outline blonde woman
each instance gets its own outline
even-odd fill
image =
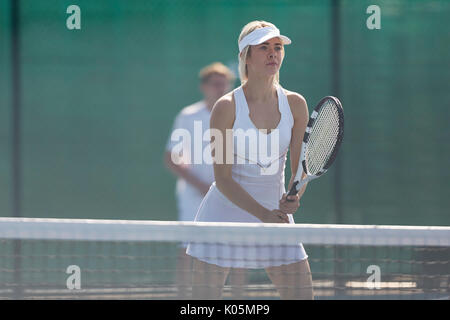
[[[306,101],[300,94],[283,89],[279,83],[279,71],[285,55],[284,46],[292,42],[289,38],[280,34],[279,30],[272,24],[264,21],[253,21],[244,26],[238,39],[239,53],[239,69],[241,86],[219,99],[214,106],[211,114],[210,127],[221,133],[225,140],[220,151],[225,156],[231,148],[235,162],[231,163],[218,158],[219,152],[213,150],[215,181],[204,198],[194,221],[234,222],[294,223],[292,215],[299,207],[299,200],[305,190],[304,186],[297,195],[289,197],[292,202],[286,200],[284,181],[285,162],[289,148],[292,173],[289,185],[291,187],[296,171],[302,169],[297,167],[301,143],[297,138],[303,136],[308,120],[308,113]],[[190,243],[186,252],[194,258],[193,299],[221,299],[222,290],[229,272],[230,268],[264,268],[282,299],[313,299],[311,274],[306,253],[301,245],[275,248],[264,247],[252,248],[247,246],[230,248],[219,247]],[[279,156],[272,160],[269,165],[276,169],[272,174],[263,174],[262,168],[268,169],[249,153],[242,150],[228,133],[240,129],[258,132],[257,139],[270,138],[273,133],[278,137],[277,146]],[[243,164],[238,162],[238,158],[249,160]]]

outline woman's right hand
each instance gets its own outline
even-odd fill
[[[260,218],[261,221],[265,223],[289,223],[288,214],[284,213],[281,210],[275,209],[274,210],[268,211]]]

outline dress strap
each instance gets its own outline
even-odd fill
[[[243,112],[244,116],[245,114],[249,114],[249,110],[246,101],[242,86],[236,88],[234,92],[235,101],[236,109],[236,115],[239,113]]]
[[[279,97],[279,110],[282,115],[282,119],[284,117],[289,123],[291,127],[294,125],[294,120],[289,104],[287,97],[281,85],[277,85],[277,93]]]

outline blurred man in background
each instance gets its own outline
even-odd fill
[[[205,67],[199,71],[200,89],[203,95],[203,99],[182,109],[176,116],[172,130],[166,146],[164,161],[166,165],[177,178],[176,191],[178,214],[178,221],[194,221],[197,210],[203,198],[208,191],[214,179],[214,173],[209,145],[210,139],[202,139],[205,131],[209,129],[210,113],[216,101],[232,89],[235,77],[232,71],[220,62],[216,62]],[[187,244],[183,244],[179,251],[178,258],[177,275],[178,293],[180,299],[187,298],[191,280],[192,258],[185,253]],[[178,129],[183,129],[190,134],[190,145],[186,143],[183,144],[182,152],[175,151],[175,147],[181,143],[176,136],[172,138],[172,133]],[[197,145],[197,149],[202,151],[200,163],[194,162],[194,156],[195,144],[201,144],[201,149]],[[244,275],[235,272],[230,281],[236,284],[243,282]],[[194,135],[194,126],[202,129],[201,135]]]

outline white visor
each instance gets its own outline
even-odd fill
[[[249,45],[257,45],[262,43],[268,40],[276,37],[280,38],[283,44],[287,45],[291,43],[291,41],[288,37],[281,35],[279,29],[271,27],[265,27],[256,29],[244,37],[239,43],[239,52],[241,53],[244,48]]]

